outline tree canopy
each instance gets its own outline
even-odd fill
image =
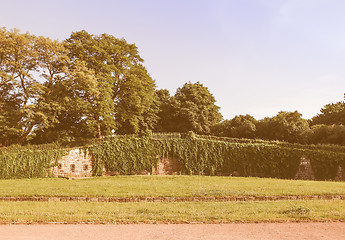
[[[95,35],[90,34],[85,31],[73,32],[69,38],[62,42],[54,41],[48,38],[20,32],[16,30],[9,31],[2,27],[0,34],[0,140],[1,146],[25,141],[29,135],[33,142],[39,143],[53,141],[63,138],[69,139],[79,137],[98,138],[118,132],[125,133],[135,133],[151,127],[157,121],[150,107],[154,104],[155,82],[150,76],[144,66],[136,46],[128,43],[123,39],[119,39],[107,34]]]
[[[345,93],[344,96],[344,101],[342,101],[325,105],[320,111],[321,113],[311,119],[311,125],[322,124],[328,125],[339,124],[345,125]]]
[[[210,134],[210,130],[212,126],[220,122],[222,116],[219,111],[219,107],[214,103],[216,102],[214,96],[209,92],[208,88],[199,82],[195,83],[184,83],[184,85],[176,90],[176,94],[170,98],[167,92],[160,92],[161,102],[163,108],[161,114],[169,115],[166,122],[166,131],[183,132],[193,131],[197,133]],[[161,126],[161,128],[165,128]]]
[[[212,132],[219,136],[237,138],[255,138],[257,133],[256,134],[257,129],[258,121],[253,117],[247,114],[248,115],[239,115],[230,120],[225,120],[222,122],[216,125],[212,128]]]
[[[0,147],[13,144],[60,142],[79,142],[85,139],[100,138],[116,134],[140,133],[149,130],[160,132],[186,132],[191,131],[201,134],[214,134],[219,136],[239,138],[257,138],[304,143],[318,143],[345,144],[344,136],[345,116],[345,101],[325,105],[317,116],[308,121],[298,112],[281,111],[275,116],[257,120],[249,115],[239,115],[221,122],[222,118],[214,96],[207,87],[199,82],[193,83],[189,82],[178,88],[172,97],[167,89],[156,89],[156,85],[145,67],[136,45],[108,34],[93,35],[83,30],[71,33],[70,37],[63,41],[52,40],[46,37],[0,28]]]
[[[290,142],[295,142],[306,143],[308,138],[309,129],[309,125],[307,120],[303,119],[301,114],[297,111],[291,112],[281,111],[275,116],[271,118],[266,118],[259,122],[258,131],[258,135],[264,139],[275,140],[280,140]]]

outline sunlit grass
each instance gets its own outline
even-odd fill
[[[195,222],[204,223],[235,222],[256,222],[279,221],[345,221],[345,201],[288,201],[266,202],[210,202],[150,203],[145,202],[137,203],[101,203],[77,202],[0,202],[0,222],[5,223],[16,223],[20,222],[25,223],[60,222],[72,223],[77,222],[100,223],[104,222],[109,223],[121,222],[126,223],[146,222],[179,223]]]
[[[114,197],[128,197],[139,196],[154,197],[169,196],[173,197],[200,196],[271,196],[298,195],[336,195],[345,194],[345,182],[306,181],[256,178],[245,178],[206,176],[118,176],[114,177],[102,177],[83,179],[70,180],[57,178],[0,180],[0,196],[78,196],[91,197],[95,196]]]

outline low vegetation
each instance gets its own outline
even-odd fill
[[[93,158],[93,171],[95,175],[101,175],[105,166],[106,171],[115,172],[121,175],[127,175],[142,171],[146,171],[150,172],[153,166],[157,164],[158,160],[157,156],[172,158],[176,158],[179,162],[181,174],[194,175],[211,175],[222,174],[229,175],[235,171],[239,172],[241,176],[258,176],[291,179],[295,177],[302,156],[309,158],[316,178],[320,180],[329,179],[334,179],[339,166],[345,166],[345,147],[320,146],[295,144],[259,140],[255,141],[250,140],[239,142],[238,140],[229,138],[215,138],[200,136],[196,136],[193,132],[189,132],[184,138],[166,139],[153,139],[150,135],[139,138],[134,137],[122,138],[114,138],[86,148],[91,154]]]
[[[57,178],[0,180],[0,197],[9,196],[19,197],[28,196],[70,196],[93,197],[175,197],[222,196],[266,196],[307,195],[345,195],[345,182],[304,181],[296,180],[267,179],[263,178],[244,178],[208,176],[117,176],[113,177],[99,177],[95,178],[70,180]]]
[[[78,223],[82,222],[87,223],[188,223],[194,222],[203,223],[246,222],[270,222],[301,221],[345,221],[345,201],[280,201],[276,202],[210,202],[152,203],[143,202],[137,203],[101,203],[79,202],[0,202],[0,223],[42,223],[51,222]]]
[[[242,176],[254,176],[289,179],[293,179],[298,169],[301,157],[305,156],[310,160],[316,179],[321,180],[333,180],[340,165],[345,169],[345,148],[340,146],[317,145],[305,145],[275,141],[271,141],[244,139],[223,138],[208,136],[196,135],[192,132],[182,135],[178,134],[154,135],[149,131],[140,136],[136,135],[120,136],[109,138],[102,141],[95,141],[91,145],[84,147],[84,151],[88,151],[92,157],[92,169],[95,176],[102,175],[104,167],[106,171],[121,175],[132,175],[143,171],[151,172],[161,158],[177,158],[180,169],[179,174],[190,175],[228,175],[237,172]],[[55,144],[48,144],[44,145],[14,146],[0,149],[0,178],[4,179],[15,178],[38,178],[50,176],[50,167],[57,165],[57,160],[66,154],[66,150]]]

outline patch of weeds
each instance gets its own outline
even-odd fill
[[[302,216],[309,215],[311,211],[309,208],[301,206],[293,206],[289,208],[288,209],[281,212],[283,214],[285,214],[291,216]]]
[[[136,211],[137,214],[148,214],[152,212],[149,210],[150,209],[145,208],[141,208]]]

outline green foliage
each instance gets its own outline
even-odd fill
[[[339,101],[341,102],[339,102],[325,105],[321,110],[321,114],[316,115],[318,116],[313,117],[311,121],[311,125],[322,124],[328,125],[339,124],[345,125],[345,101]],[[345,100],[345,93],[344,95],[344,100]]]
[[[66,152],[65,150],[55,149],[57,145],[53,145],[33,146],[29,146],[25,148],[20,146],[13,146],[9,148],[0,148],[0,178],[4,179],[19,178],[37,178],[46,177],[51,175],[50,171],[50,167],[55,166],[57,160],[61,158]]]
[[[294,112],[287,112],[281,111],[275,116],[271,118],[266,118],[258,122],[258,130],[257,137],[270,140],[278,140],[296,143],[296,142],[301,143],[306,143],[308,139],[308,135],[310,130],[307,120],[303,119],[301,114],[296,111]]]
[[[339,125],[335,124],[331,125],[318,124],[311,127],[310,141],[311,143],[332,144],[345,145],[345,126],[343,125]]]
[[[102,143],[86,148],[93,157],[93,174],[97,176],[102,175],[104,166],[106,171],[113,172],[120,174],[127,175],[143,171],[152,171],[152,166],[156,165],[158,161],[154,154],[154,148],[152,139],[145,137],[141,138],[131,137],[126,138],[115,138],[109,141],[103,141]]]
[[[258,122],[255,118],[249,115],[239,115],[230,120],[225,120],[217,125],[213,126],[211,130],[213,135],[222,136],[222,137],[243,138],[254,138],[256,135],[257,128]]]
[[[35,124],[37,116],[34,108],[36,100],[40,90],[38,82],[31,76],[38,68],[38,64],[36,60],[36,37],[27,33],[21,34],[16,30],[8,31],[3,27],[0,31],[0,115],[0,136],[0,146],[22,142],[31,131]]]
[[[286,210],[282,211],[283,214],[286,214],[294,216],[299,215],[307,215],[312,211],[308,208],[303,206],[292,206]]]
[[[101,137],[112,135],[117,129],[119,133],[137,133],[142,130],[153,129],[157,121],[157,109],[153,108],[155,83],[143,65],[143,60],[139,55],[137,48],[134,44],[129,44],[123,39],[119,39],[107,34],[93,35],[83,31],[75,32],[64,42],[54,41],[44,37],[32,35],[28,33],[23,34],[16,30],[8,31],[4,28],[0,28],[0,147],[14,144],[31,142],[37,144],[59,141],[64,142],[85,138]]]
[[[114,130],[122,134],[131,133],[137,133],[141,130],[150,129],[155,121],[154,116],[149,114],[151,106],[154,100],[154,90],[155,86],[154,82],[142,64],[143,60],[139,55],[137,48],[134,44],[129,44],[123,39],[119,39],[107,34],[95,35],[90,34],[85,31],[80,31],[71,33],[70,38],[66,40],[66,45],[69,50],[69,56],[72,62],[76,61],[80,61],[86,64],[87,69],[92,70],[97,81],[97,88],[100,93],[98,96],[88,99],[93,107],[88,109],[90,114],[86,116],[90,126],[99,139],[103,136],[111,135]]]
[[[24,145],[26,146],[20,145],[13,145],[6,147],[1,147],[0,150],[0,155],[16,153],[20,153],[20,152],[29,150],[33,151],[40,150],[45,151],[61,149],[63,147],[57,143],[53,143],[49,144],[33,145]]]
[[[321,180],[334,179],[339,165],[345,167],[345,148],[340,146],[324,145],[305,145],[274,141],[268,141],[248,139],[237,139],[195,135],[192,131],[184,135],[178,134],[153,134],[148,130],[139,135],[126,135],[95,141],[88,147],[84,147],[84,151],[89,151],[92,157],[93,174],[98,176],[103,174],[104,169],[115,174],[125,175],[136,174],[144,171],[151,172],[153,166],[156,167],[160,158],[174,158],[178,160],[180,168],[180,174],[191,175],[215,175],[220,174],[229,175],[236,171],[242,176],[258,176],[290,179],[294,177],[298,169],[301,157],[305,156],[310,160],[316,178]],[[21,178],[44,177],[49,175],[49,168],[54,165],[54,161],[62,157],[66,152],[57,144],[48,144],[44,145],[32,145],[25,146],[15,145],[5,148],[0,148],[0,178]]]
[[[142,171],[151,171],[152,167],[156,165],[159,160],[157,156],[165,158],[176,158],[179,162],[181,174],[214,175],[221,173],[228,175],[235,171],[239,172],[241,176],[256,176],[282,178],[294,178],[299,166],[301,157],[305,156],[311,160],[311,163],[317,179],[333,179],[336,173],[337,167],[345,163],[345,149],[340,147],[328,146],[321,146],[294,144],[281,142],[273,142],[258,140],[247,140],[243,139],[237,142],[231,139],[223,138],[210,139],[211,137],[196,136],[194,133],[190,132],[183,138],[178,136],[175,138],[163,138],[157,139],[149,137],[138,138],[136,137],[118,138],[100,143],[88,148],[93,158],[94,175],[101,175],[104,167],[107,171],[114,172],[121,174],[130,174]]]
[[[183,85],[183,87],[177,89],[176,93],[173,97],[169,98],[169,93],[165,91],[158,93],[162,102],[161,104],[162,110],[159,115],[168,114],[171,116],[166,116],[162,119],[167,122],[160,121],[161,126],[157,126],[158,131],[159,130],[177,132],[183,132],[192,131],[204,134],[210,134],[210,127],[220,122],[222,117],[219,111],[219,107],[215,103],[215,97],[209,92],[208,88],[199,82],[193,84],[189,82]]]
[[[256,144],[266,144],[277,145],[282,147],[291,148],[295,148],[307,150],[319,150],[336,152],[345,153],[345,146],[320,144],[316,145],[308,145],[297,143],[292,143],[280,141],[276,140],[277,141],[273,141],[258,139],[254,139],[236,138],[220,137],[216,136],[204,135],[198,135],[197,137],[199,138],[211,140],[222,141],[233,143],[237,143]]]
[[[317,150],[312,151],[308,150],[310,151],[306,151],[306,156],[310,159],[312,168],[316,179],[323,180],[335,179],[334,178],[337,172],[339,164],[340,165],[344,165],[345,161],[345,153],[339,153],[327,151]]]
[[[175,130],[174,125],[174,106],[173,106],[171,97],[169,91],[166,89],[155,90],[155,97],[156,107],[158,108],[157,115],[158,119],[154,129],[155,129],[156,132],[172,132]]]

